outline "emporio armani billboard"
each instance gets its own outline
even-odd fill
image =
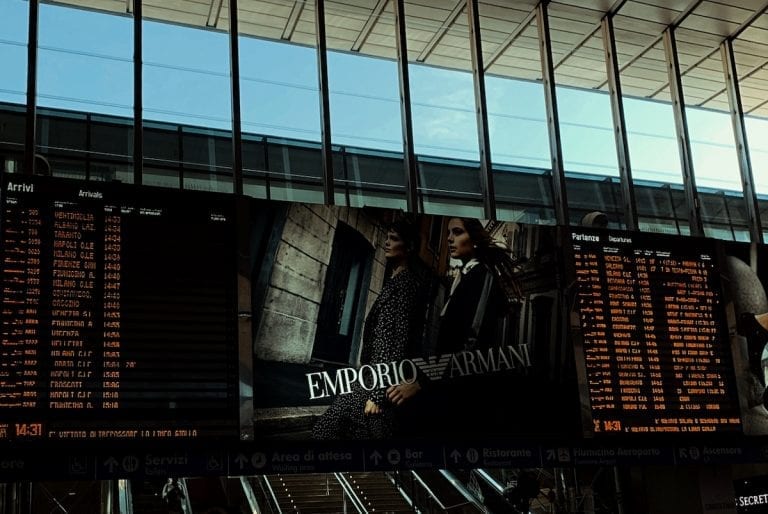
[[[422,358],[405,359],[398,362],[364,364],[358,368],[350,367],[337,369],[332,375],[327,371],[310,372],[306,374],[310,399],[314,400],[332,396],[352,393],[357,388],[370,392],[380,389],[394,388],[400,384],[412,385],[418,382],[420,372],[431,381],[440,381],[532,367],[528,344],[521,344],[518,349],[512,346],[489,348],[485,350],[463,351],[459,353]]]
[[[250,236],[253,346],[254,350],[254,425],[256,438],[315,439],[380,439],[434,437],[474,438],[483,436],[552,435],[578,436],[581,432],[574,360],[566,336],[567,304],[558,251],[556,228],[462,218],[405,215],[397,211],[264,202],[252,211]]]
[[[588,436],[627,434],[768,434],[765,387],[768,323],[764,249],[709,239],[622,232],[586,227],[561,228],[443,216],[410,216],[398,211],[260,202],[252,210],[250,236],[255,437],[313,439],[372,439]]]

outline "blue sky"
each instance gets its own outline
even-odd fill
[[[41,3],[40,10],[38,105],[132,117],[132,18]],[[226,34],[145,20],[144,29],[144,118],[221,129],[231,128],[228,44]],[[312,48],[252,38],[241,38],[241,88],[244,131],[319,142],[320,124],[315,52]],[[397,66],[393,61],[331,51],[328,58],[333,142],[338,144],[393,151],[402,151]],[[472,79],[468,73],[412,64],[410,68],[416,152],[422,155],[478,160]],[[547,168],[550,163],[542,84],[489,76],[486,83],[493,162]],[[558,88],[558,98],[565,170],[613,176],[618,176],[609,99],[601,92]],[[629,98],[624,101],[634,178],[666,182],[682,182],[671,107],[661,102]],[[689,108],[687,112],[698,186],[739,191],[740,183],[730,118],[724,113]],[[0,101],[25,102],[27,1],[1,0],[0,5],[0,59],[6,72],[0,76]],[[768,194],[768,121],[752,117],[747,123],[758,192]]]

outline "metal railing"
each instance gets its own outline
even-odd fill
[[[275,510],[272,511],[276,514],[282,514],[282,510],[280,506],[273,488],[267,476],[262,476],[263,483],[266,487],[269,494],[268,498],[272,500],[271,505]]]
[[[346,476],[341,473],[334,473],[335,478],[337,479],[341,486],[344,494],[344,511],[347,512],[346,507],[346,500],[349,499],[350,503],[357,513],[362,514],[369,514],[367,509],[360,498],[356,494],[353,487],[349,482]]]

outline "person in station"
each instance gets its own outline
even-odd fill
[[[451,218],[448,223],[447,241],[450,257],[461,262],[461,266],[451,285],[449,295],[440,313],[438,334],[434,354],[439,355],[483,351],[505,344],[501,328],[503,319],[522,298],[522,291],[515,277],[516,264],[506,246],[494,240],[479,220],[466,218]],[[499,388],[504,386],[504,374],[451,378],[431,380],[422,373],[414,383],[402,383],[387,389],[387,398],[402,410],[398,416],[401,435],[428,435],[432,433],[460,432],[464,429],[456,420],[463,419],[473,423],[483,420],[501,421],[496,413],[504,404],[498,400]]]
[[[384,246],[384,252],[390,274],[369,312],[364,324],[360,365],[397,362],[405,358],[409,348],[420,342],[425,307],[423,286],[417,270],[417,263],[420,238],[414,223],[407,220],[395,221],[388,229]],[[393,426],[393,406],[387,401],[385,388],[366,391],[356,381],[351,393],[339,395],[313,426],[312,433],[314,439],[379,439],[391,437]]]
[[[184,501],[186,497],[178,478],[173,477],[169,477],[166,483],[163,487],[161,494],[163,500],[166,504],[168,508],[168,514],[185,514]]]

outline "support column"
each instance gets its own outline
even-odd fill
[[[605,59],[611,105],[615,140],[621,185],[624,217],[626,226],[630,230],[638,230],[638,220],[630,160],[621,86],[612,15],[608,14],[601,20],[602,36],[605,54]]]
[[[39,0],[29,0],[28,21],[27,75],[26,121],[25,132],[25,148],[23,173],[29,175],[34,173],[36,145],[37,70],[38,48],[39,4]]]
[[[721,43],[720,48],[724,72],[726,88],[734,134],[746,210],[752,242],[760,243],[764,242],[762,227],[747,137],[735,58],[731,39],[726,39]]]
[[[238,32],[238,0],[229,0],[229,39],[230,53],[232,117],[233,173],[233,190],[236,195],[243,195],[243,173],[242,140],[241,105],[240,88],[240,66]]]
[[[480,163],[480,182],[481,190],[484,200],[484,214],[486,219],[496,219],[496,202],[491,155],[485,86],[483,57],[479,15],[478,0],[467,0],[467,9],[474,88]]]
[[[143,65],[142,4],[143,0],[134,0],[133,5],[133,26],[134,48],[133,65],[134,85],[134,116],[133,149],[134,183],[138,185],[142,184],[143,178]]]
[[[404,179],[407,211],[414,213],[419,212],[418,191],[418,181],[417,166],[413,138],[413,131],[408,57],[404,0],[394,0],[395,21],[396,27],[396,43],[398,63],[398,70],[404,161]]]
[[[704,231],[700,211],[700,205],[697,191],[686,115],[684,98],[674,31],[672,27],[668,27],[663,34],[663,38],[668,70],[670,91],[675,122],[681,164],[683,183],[687,201],[690,230],[692,236],[704,236]]]
[[[329,205],[334,205],[334,184],[333,161],[331,137],[330,107],[327,64],[327,55],[324,4],[324,0],[315,0],[315,16],[317,51],[319,91],[320,95],[320,109],[322,153],[322,170],[324,197],[324,204]]]
[[[557,224],[565,226],[569,225],[567,195],[563,163],[561,139],[552,56],[552,52],[547,7],[547,1],[543,0],[536,6],[536,17],[539,40],[543,83],[544,87],[547,121],[552,168],[554,204]]]

